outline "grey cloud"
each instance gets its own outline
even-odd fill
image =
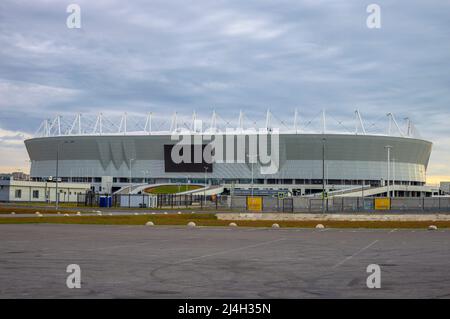
[[[33,133],[42,119],[61,114],[132,111],[144,113],[151,110],[165,117],[176,111],[189,117],[193,108],[206,119],[214,108],[228,121],[235,121],[240,109],[244,109],[248,118],[263,122],[266,109],[270,108],[283,123],[291,123],[294,108],[299,108],[304,125],[324,107],[330,115],[331,126],[354,128],[353,110],[359,107],[369,128],[379,131],[386,127],[386,112],[395,112],[400,120],[409,115],[424,137],[433,140],[448,134],[450,72],[447,67],[450,49],[448,12],[450,4],[440,1],[413,1],[401,3],[384,0],[377,2],[382,8],[382,29],[369,31],[365,24],[367,16],[365,2],[276,0],[162,1],[78,1],[82,11],[82,29],[68,30],[65,25],[67,4],[56,0],[26,2],[5,0],[0,5],[0,128]],[[441,175],[443,165],[450,157],[444,149],[446,144],[438,141],[432,161]]]

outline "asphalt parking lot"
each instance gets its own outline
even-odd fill
[[[191,229],[184,227],[168,227],[30,224],[26,225],[0,225],[0,298],[7,298],[200,298],[434,298],[450,298],[450,231],[343,229],[278,229],[199,227]],[[70,264],[78,264],[81,269],[81,289],[69,289],[66,285],[66,267]],[[366,287],[367,269],[368,264],[378,264],[381,269],[381,289],[370,289]]]

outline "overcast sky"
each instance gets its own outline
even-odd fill
[[[244,110],[248,123],[263,120],[269,107],[283,126],[292,124],[293,111],[297,108],[304,126],[323,109],[327,110],[329,121],[348,131],[354,130],[353,111],[359,109],[369,130],[381,132],[386,128],[386,113],[393,112],[402,126],[407,116],[412,120],[423,138],[433,140],[434,146],[428,176],[450,176],[450,62],[450,1],[401,1],[239,0],[121,1],[1,0],[0,9],[0,171],[26,170],[28,156],[23,145],[23,139],[34,134],[42,121],[60,114],[69,119],[79,112],[93,115],[99,112],[113,115],[120,112],[143,114],[152,111],[162,118],[168,118],[175,111],[188,117],[194,109],[206,120],[214,108],[226,122],[236,120],[240,109]],[[77,3],[81,8],[81,29],[70,29],[66,27],[67,5]],[[381,29],[368,29],[366,7],[373,2],[381,7]]]

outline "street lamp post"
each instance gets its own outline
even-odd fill
[[[322,211],[324,214],[325,210],[325,146],[326,138],[322,138]]]
[[[249,159],[251,163],[251,196],[253,199],[254,193],[254,168],[253,163],[254,165],[254,159],[255,159],[257,155],[250,155],[248,154],[247,156]]]
[[[59,204],[59,196],[58,191],[59,167],[59,148],[61,144],[60,142],[57,147],[56,158],[56,179],[55,196],[55,208],[57,211]]]
[[[134,158],[130,158],[129,161],[129,194],[131,193],[132,187],[132,161],[136,160]]]
[[[387,151],[387,196],[388,198],[392,197],[390,195],[390,156],[391,150],[393,147],[389,145],[385,146],[385,148]]]
[[[251,167],[251,195],[252,199],[254,195],[254,175],[253,166],[253,162],[252,160]]]
[[[396,195],[395,194],[395,186],[396,178],[395,167],[395,163],[396,159],[394,158],[392,158],[392,181],[393,187],[392,196],[394,199]]]
[[[55,209],[57,210],[59,206],[59,195],[58,191],[59,173],[59,154],[60,146],[63,144],[71,144],[75,142],[72,140],[69,141],[65,140],[67,141],[62,141],[57,144],[56,157],[56,175],[55,194]]]
[[[143,176],[144,174],[143,183],[149,184],[150,175],[150,171],[148,170],[142,170]]]
[[[206,195],[207,179],[207,175],[208,167],[206,166],[204,166],[205,172],[205,180],[204,195],[204,205],[206,209]]]

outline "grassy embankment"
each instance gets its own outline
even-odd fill
[[[181,192],[189,191],[194,190],[201,188],[201,186],[197,185],[179,184],[181,185],[163,185],[154,187],[150,187],[145,189],[144,192],[152,194],[175,194]]]
[[[242,221],[220,220],[213,214],[167,214],[144,215],[115,216],[75,216],[41,217],[20,217],[0,218],[0,224],[19,224],[42,223],[65,224],[85,224],[118,225],[145,225],[146,222],[151,221],[157,225],[185,225],[191,221],[195,222],[198,226],[228,226],[230,222],[235,222],[238,226],[245,227],[271,227],[272,223],[276,223],[283,227],[311,228],[320,223],[329,228],[418,228],[426,228],[431,224],[438,226],[440,228],[450,228],[450,221],[422,222],[424,221],[269,221],[265,221],[261,220],[257,221]]]
[[[13,212],[17,214],[33,214],[37,212],[39,212],[43,214],[57,214],[58,211],[54,208],[46,207],[19,207],[22,205],[18,205],[18,207],[16,207],[0,206],[0,215],[10,214]],[[74,208],[70,210],[66,210],[66,209],[59,211],[63,213],[75,214],[77,211],[75,206]]]

